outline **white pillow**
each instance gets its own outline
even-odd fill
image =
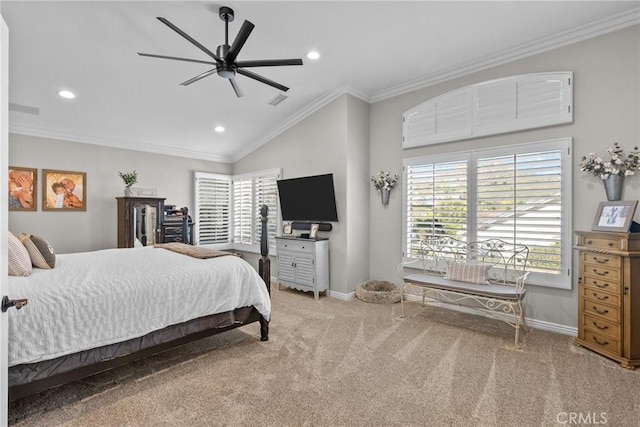
[[[452,262],[447,266],[447,270],[445,278],[452,280],[465,282],[479,284],[484,284],[487,280],[487,272],[493,266],[484,264],[479,264]]]
[[[29,276],[32,271],[32,265],[30,256],[26,248],[15,235],[10,232],[8,234],[8,274],[11,276]]]

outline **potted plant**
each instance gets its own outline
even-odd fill
[[[122,173],[124,172],[118,172],[118,174],[123,181],[125,185],[125,196],[129,196],[130,194],[130,190],[131,186],[137,183],[137,173],[135,169],[134,171],[130,172]]]

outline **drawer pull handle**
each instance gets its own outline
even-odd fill
[[[587,240],[586,244],[587,243],[588,244],[592,244],[592,240]]]
[[[600,272],[599,273],[597,269],[593,269],[594,273],[601,276],[605,276],[609,274],[609,271]]]
[[[598,313],[598,314],[605,315],[609,313],[609,310],[597,310],[599,309],[595,306],[593,306],[594,311]]]
[[[601,297],[600,298],[596,292],[594,292],[593,295],[596,299],[603,301],[604,301],[608,300],[609,296],[605,295]]]
[[[592,321],[593,325],[599,329],[601,330],[605,330],[609,329],[609,326],[605,325],[606,326],[601,326],[596,323],[598,322]]]
[[[596,257],[593,257],[593,260],[598,263],[601,264],[605,264],[609,262],[611,260],[607,259],[600,259]]]
[[[610,247],[611,247],[615,244],[613,242],[609,242],[608,245]]]
[[[607,341],[602,342],[597,339],[597,337],[593,336],[593,340],[598,344],[604,346],[610,345],[609,344],[609,342]]]
[[[601,288],[603,289],[608,287],[610,285],[606,284],[608,283],[600,284],[596,281],[593,281],[593,283],[596,287]]]

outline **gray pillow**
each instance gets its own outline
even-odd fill
[[[56,257],[54,251],[50,244],[44,239],[38,236],[23,233],[20,236],[20,240],[27,250],[31,259],[33,266],[44,269],[51,269],[55,267]]]

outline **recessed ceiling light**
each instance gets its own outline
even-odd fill
[[[217,126],[213,129],[217,132],[220,133],[220,132],[224,132],[225,128],[222,126]]]
[[[311,51],[307,54],[307,58],[312,60],[316,60],[319,59],[320,55],[317,51]]]
[[[73,99],[75,98],[75,94],[73,92],[66,90],[62,90],[58,91],[59,96],[60,96],[66,99]]]

